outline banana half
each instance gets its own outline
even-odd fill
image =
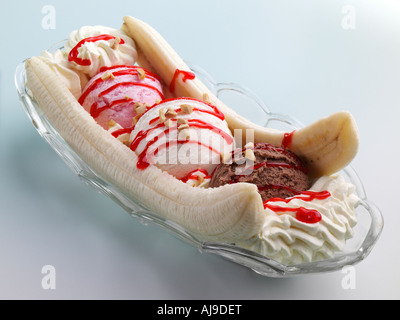
[[[243,183],[228,185],[214,189],[194,188],[178,180],[154,166],[150,166],[145,170],[139,170],[136,166],[138,156],[95,122],[95,120],[83,108],[46,61],[39,57],[34,57],[26,61],[27,79],[30,88],[38,104],[54,127],[71,147],[97,174],[117,187],[127,195],[150,210],[177,223],[201,239],[232,243],[241,242],[250,238],[261,231],[265,215],[262,200],[255,185]],[[308,166],[312,177],[318,177],[335,173],[350,163],[358,150],[358,131],[354,120],[348,112],[339,112],[295,132],[292,136],[288,148],[302,158]],[[141,66],[157,73],[165,84],[170,84],[177,69],[191,71],[188,67],[157,31],[140,20],[130,17],[125,17],[122,29],[135,41],[139,56],[138,62]],[[218,99],[198,78],[184,82],[177,78],[174,96],[190,97],[202,100],[206,97],[225,114],[226,120],[231,130],[242,129],[244,142],[246,140],[246,129],[253,129],[255,142],[266,142],[280,147],[287,133],[258,126],[237,114]]]

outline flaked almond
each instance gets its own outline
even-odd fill
[[[146,78],[146,74],[144,70],[141,68],[139,68],[137,69],[138,77],[140,80],[144,80]]]
[[[252,149],[246,149],[245,154],[245,158],[249,160],[254,162],[256,159],[255,155]]]
[[[125,100],[129,101],[134,100],[128,96],[125,96]]]
[[[157,104],[159,104],[161,101],[158,99],[156,99],[155,102]]]
[[[178,118],[180,119],[177,119],[177,124],[179,125],[188,124],[188,120],[182,118]]]
[[[115,126],[117,124],[116,121],[111,119],[112,120],[109,120],[107,124],[109,128],[111,128]]]
[[[159,111],[159,119],[161,123],[163,123],[167,120],[166,119],[165,113],[166,113],[164,108],[161,108]]]
[[[165,114],[165,116],[167,119],[171,119],[176,117],[177,115],[177,113],[171,108],[169,108]]]
[[[244,148],[247,149],[254,149],[254,143],[252,142],[250,142],[246,144]]]
[[[191,114],[193,111],[193,106],[192,106],[188,104],[184,104],[180,106],[183,113],[187,114]]]

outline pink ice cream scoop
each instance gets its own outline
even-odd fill
[[[150,106],[164,99],[162,88],[159,77],[153,73],[137,66],[117,66],[108,68],[102,68],[98,74],[89,81],[79,99],[79,103],[89,112],[99,125],[108,130],[108,124],[111,119],[124,128],[132,128],[132,119],[136,116],[135,105],[137,103],[146,104]]]

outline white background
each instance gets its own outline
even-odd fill
[[[21,1],[5,0],[0,11],[1,48],[0,79],[0,257],[0,298],[75,299],[394,299],[400,298],[399,246],[400,210],[399,164],[400,68],[400,0],[308,0],[304,1],[292,0],[269,1],[265,0],[211,0],[83,1]],[[260,96],[274,112],[287,113],[307,124],[339,110],[348,110],[355,116],[360,130],[361,141],[360,150],[353,164],[365,186],[368,196],[382,211],[386,224],[381,238],[369,257],[356,267],[356,289],[346,290],[341,286],[344,275],[340,272],[283,279],[269,279],[218,257],[200,252],[156,227],[141,225],[110,200],[83,184],[35,131],[19,103],[13,82],[15,67],[25,58],[39,54],[53,44],[68,37],[69,32],[84,25],[105,25],[120,28],[124,15],[135,16],[151,24],[167,39],[183,58],[203,67],[219,81],[232,81],[250,88]],[[41,270],[44,265],[53,265],[56,270],[56,290],[43,291]],[[56,10],[56,29],[47,31],[42,28],[42,7],[51,4]],[[356,28],[351,30],[342,29],[343,9],[348,4],[356,9]]]

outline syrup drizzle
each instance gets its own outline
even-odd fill
[[[203,179],[211,179],[211,177],[206,170],[202,169],[197,169],[187,174],[187,176],[181,179],[180,180],[185,183],[190,180],[199,180],[200,178],[199,174],[197,173],[201,173],[204,175]]]
[[[98,98],[102,97],[108,94],[114,90],[122,86],[140,86],[145,87],[154,91],[159,95],[161,100],[163,100],[164,96],[161,91],[157,89],[155,85],[144,83],[140,81],[127,81],[118,83],[101,92],[98,96]],[[97,118],[102,112],[108,109],[112,108],[117,105],[134,101],[130,98],[126,98],[109,102],[108,104],[98,109],[98,102],[94,102],[90,109],[90,113],[93,118]],[[119,70],[112,73],[112,77],[116,78],[128,75],[134,76],[138,76],[137,66],[115,66],[113,67],[104,67],[99,71],[103,72],[120,68],[124,68],[123,70]],[[90,93],[97,89],[100,84],[107,80],[103,80],[100,76],[84,91],[78,101],[82,106]],[[155,83],[158,81],[158,76],[146,70],[145,69],[146,78]]]
[[[140,169],[145,169],[150,165],[146,154],[148,153],[149,148],[161,138],[170,132],[178,130],[177,126],[172,126],[174,127],[167,128],[151,140],[147,142],[146,146],[139,156],[137,167]],[[188,121],[189,127],[193,127],[201,129],[206,129],[218,134],[229,144],[233,144],[233,137],[222,130],[214,126],[199,119],[190,119]],[[144,131],[139,131],[130,146],[131,150],[136,151],[140,143],[154,130],[165,127],[165,123],[160,123],[155,126]],[[172,101],[188,100],[200,102],[212,108],[213,111],[194,108],[193,111],[197,110],[200,112],[204,111],[224,121],[224,116],[216,107],[198,100],[190,98],[178,98],[176,99],[171,99],[165,100],[161,103]],[[159,146],[154,153],[155,156],[161,149],[167,148],[172,144],[183,144],[188,143],[197,144],[206,148],[219,155],[221,153],[210,146],[199,141],[189,140],[185,141],[177,141],[167,142]],[[157,117],[149,121],[149,125],[153,125],[161,119]],[[174,111],[178,113],[182,111],[180,107]],[[177,119],[169,119],[173,122],[177,122]],[[150,108],[151,109],[161,104],[157,104]]]
[[[201,109],[197,108],[193,108],[193,112],[198,111],[196,112],[200,112],[207,113],[216,117],[223,121],[224,119],[225,121],[225,115],[216,107],[212,105],[196,99],[192,98],[176,98],[172,99],[169,99],[163,100],[163,104],[164,103],[171,101],[187,100],[191,101],[200,102],[203,104],[205,104],[211,108],[212,108],[212,111],[210,110]],[[149,125],[152,125],[161,119],[157,117],[149,121]],[[181,108],[177,108],[174,111],[177,113],[183,112]]]
[[[176,70],[170,84],[169,89],[171,93],[175,93],[175,88],[176,82],[180,74],[183,74],[182,81],[185,82],[188,80],[193,80],[195,79],[195,75],[193,72],[176,69]]]
[[[284,137],[282,141],[282,148],[286,149],[290,147],[292,143],[293,139],[293,137],[296,131],[294,131],[290,133],[286,133],[285,132]]]
[[[79,65],[83,66],[87,66],[91,65],[91,60],[89,59],[83,59],[78,57],[79,53],[78,49],[88,42],[95,42],[103,40],[106,41],[113,40],[117,39],[113,36],[109,35],[104,34],[106,35],[101,35],[93,37],[89,37],[82,40],[71,50],[68,57],[68,61],[77,63]],[[119,44],[123,44],[126,42],[122,39],[121,38]]]
[[[295,214],[296,219],[304,223],[310,224],[314,224],[319,222],[322,220],[322,216],[317,210],[304,208],[305,207],[292,208],[284,207],[270,204],[276,202],[281,202],[288,203],[294,200],[299,199],[306,202],[310,202],[316,200],[322,200],[326,199],[332,195],[327,191],[316,192],[312,191],[305,191],[293,197],[284,199],[280,198],[275,198],[269,199],[264,202],[264,209],[269,209],[277,213],[286,213],[290,212]]]

